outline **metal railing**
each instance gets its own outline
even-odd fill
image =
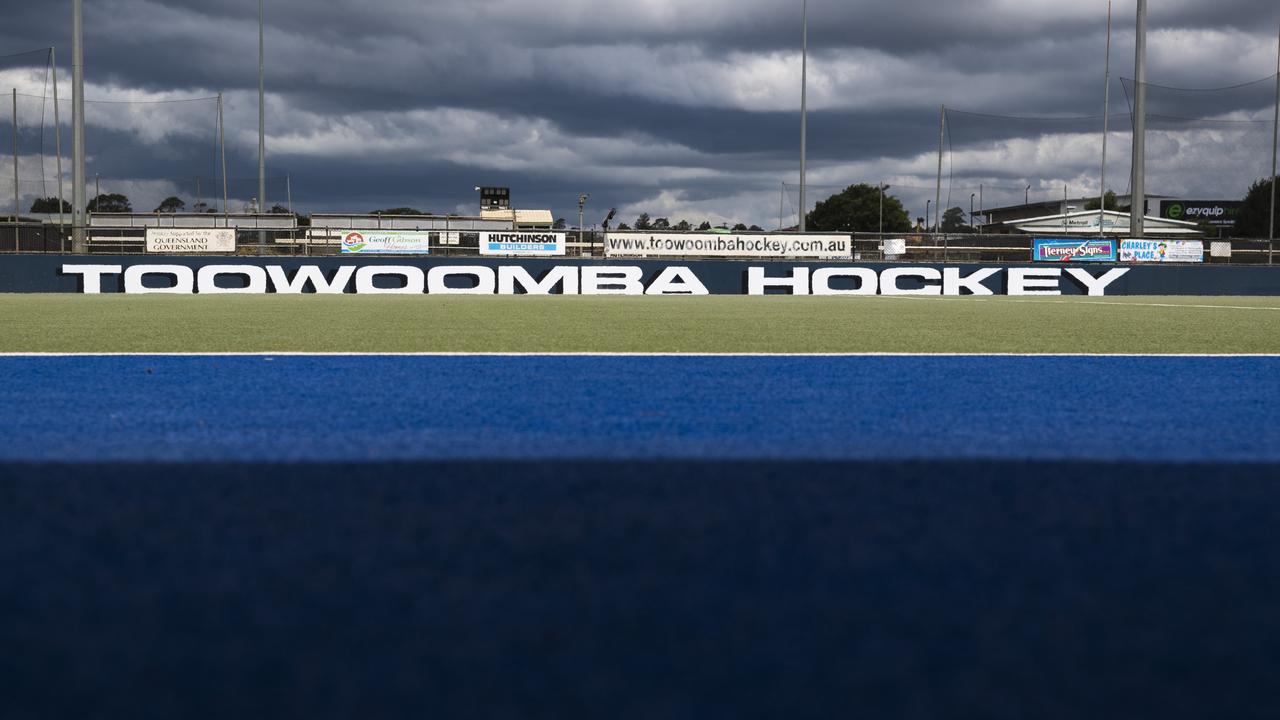
[[[309,224],[299,224],[294,216],[270,215],[121,215],[95,214],[91,218],[87,244],[89,254],[145,254],[145,228],[235,228],[237,254],[249,256],[321,256],[340,255],[343,230],[415,230],[440,234],[440,241],[430,243],[433,256],[479,256],[477,232],[510,229],[509,222],[453,217],[314,215]],[[930,234],[926,233],[893,234],[857,233],[853,237],[853,255],[849,262],[950,263],[1025,263],[1032,260],[1033,235]],[[70,226],[36,222],[0,223],[0,254],[27,253],[69,253],[71,248]],[[1205,264],[1245,265],[1275,264],[1275,246],[1266,240],[1238,239],[1205,240]],[[566,256],[580,258],[605,258],[604,232],[567,230]],[[1231,251],[1223,257],[1209,251],[1214,245]],[[902,254],[888,255],[886,247],[905,250]]]

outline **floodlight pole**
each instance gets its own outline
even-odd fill
[[[60,123],[60,109],[58,93],[56,50],[50,47],[50,61],[53,68],[53,91],[54,99],[56,170],[58,178],[58,183],[59,251],[65,251],[64,238],[65,227],[63,207],[64,201],[64,193]]]
[[[938,219],[936,226],[937,231],[941,231],[940,217],[941,219],[941,188],[945,139],[946,122],[946,110],[945,105],[942,105],[940,115],[940,134],[937,171],[936,195],[934,206],[934,212]],[[928,229],[928,224],[929,218],[926,216],[926,232]]]
[[[13,149],[14,195],[14,230],[15,252],[20,251],[19,225],[20,203],[19,178],[19,165],[18,122],[17,106],[18,98],[17,90],[15,87],[12,92]]]
[[[84,52],[83,43],[83,0],[73,0],[73,26],[72,30],[73,50],[73,199],[72,203],[73,227],[73,253],[81,254],[86,252],[86,184],[87,176],[85,164]]]
[[[1145,161],[1147,74],[1146,64],[1147,34],[1147,0],[1137,0],[1137,23],[1135,65],[1135,88],[1133,142],[1132,191],[1130,232],[1133,238],[1141,238],[1145,236],[1145,217],[1146,207],[1145,184]]]
[[[225,218],[229,211],[228,186],[225,145],[224,106],[223,93],[219,91],[218,98],[218,126],[221,169],[222,175],[223,205],[224,225],[225,223]]]
[[[801,105],[801,150],[800,165],[799,214],[798,231],[802,234],[806,232],[806,188],[807,142],[807,53],[808,41],[807,0],[804,0],[802,7],[803,36],[802,41],[802,82]]]
[[[267,212],[266,189],[265,151],[265,83],[264,4],[263,0],[259,0],[259,175],[258,212],[263,215]],[[266,238],[266,232],[259,230],[259,243],[265,246]]]
[[[1112,2],[1108,1],[1106,52],[1105,56],[1104,105],[1102,145],[1102,159],[1100,189],[1099,229],[1101,238],[1105,236],[1105,225],[1106,209],[1105,205],[1106,191],[1106,171],[1109,125],[1109,113],[1110,99],[1109,88],[1112,29]]]
[[[1273,153],[1271,171],[1271,208],[1269,230],[1269,264],[1274,263],[1275,219],[1276,215],[1277,181],[1277,161],[1278,143],[1280,143],[1280,37],[1278,37],[1277,54],[1276,97],[1275,112],[1273,124]]]

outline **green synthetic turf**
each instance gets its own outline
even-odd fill
[[[928,298],[680,297],[650,298],[586,297],[154,296],[0,295],[0,352],[622,352],[805,353],[809,352],[1000,353],[1280,353],[1280,298]]]

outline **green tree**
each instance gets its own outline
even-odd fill
[[[947,210],[943,215],[941,228],[944,233],[970,233],[974,232],[974,228],[967,224],[965,211],[959,207],[954,207]]]
[[[692,226],[690,222],[686,220],[682,220],[674,226],[673,225],[673,229],[679,232],[688,232],[692,230]]]
[[[1105,200],[1106,210],[1111,211],[1120,211],[1120,207],[1116,195],[1114,191],[1108,191],[1105,195]],[[1083,208],[1087,211],[1096,211],[1100,210],[1100,202],[1097,198],[1087,202]]]
[[[170,196],[162,201],[158,207],[154,211],[155,213],[174,214],[184,212],[186,208],[185,201],[175,196]]]
[[[616,230],[620,232],[629,231],[632,229],[627,223],[622,223],[617,226]]]
[[[711,230],[713,225],[708,221],[704,221],[697,227],[697,231],[702,232],[706,232]]]
[[[88,202],[87,207],[87,211],[91,213],[132,213],[133,209],[127,196],[120,194],[101,194]]]
[[[1246,238],[1267,238],[1270,230],[1271,200],[1273,182],[1263,179],[1253,184],[1247,194],[1232,233],[1237,237]],[[1280,212],[1275,216],[1276,226],[1280,230]]]
[[[415,208],[409,207],[398,207],[381,210],[374,210],[368,214],[373,215],[414,216],[429,216],[429,213],[424,212]]]
[[[880,188],[864,183],[849,186],[843,191],[817,204],[814,210],[807,217],[807,229],[820,232],[878,232],[880,228],[880,211],[881,193]],[[908,232],[912,229],[909,218],[900,200],[886,193],[883,206],[883,228],[886,233]]]
[[[567,222],[565,218],[560,218],[555,221],[552,227],[553,230],[562,230],[566,229]]]
[[[748,229],[749,232],[764,232],[764,229],[758,225],[752,224]]]
[[[652,229],[652,225],[649,213],[642,213],[637,219],[634,225],[636,231],[646,231]]]
[[[59,211],[59,200],[55,197],[41,198],[34,201],[29,212],[40,214],[57,214]],[[72,213],[72,208],[71,203],[64,200],[61,203],[63,213]]]
[[[667,217],[654,219],[651,226],[655,230],[661,230],[663,231],[671,229],[671,224]]]
[[[732,228],[732,232],[744,232],[748,231],[748,225],[741,223],[736,223]]]

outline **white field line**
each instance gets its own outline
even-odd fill
[[[988,303],[999,302],[1015,304],[1087,305],[1096,305],[1147,308],[1252,310],[1259,311],[1280,311],[1280,307],[1219,305],[1179,303],[1153,303],[1098,300],[1090,300],[1067,297],[1060,299],[1045,299],[1017,298],[997,296],[877,296],[885,299],[898,300],[941,300],[953,302],[977,302]]]
[[[1113,353],[876,353],[762,353],[660,352],[365,352],[254,352],[86,352],[82,353],[60,352],[0,352],[0,359],[83,358],[359,358],[383,357],[392,358],[1058,358],[1110,358],[1155,359],[1171,358],[1208,359],[1251,358],[1258,359],[1280,359],[1280,354],[1264,353],[1251,354],[1245,353],[1169,353],[1163,354]]]

